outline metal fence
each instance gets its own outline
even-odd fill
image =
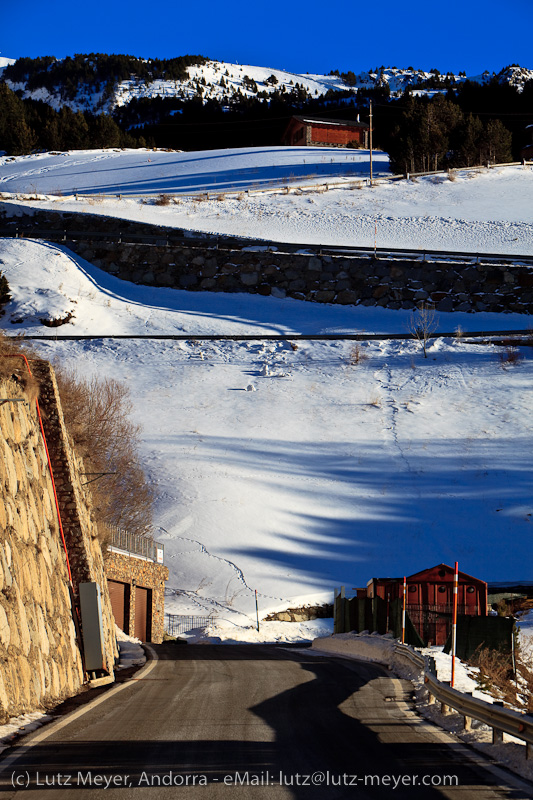
[[[115,548],[133,555],[142,557],[160,564],[164,564],[164,545],[150,537],[131,533],[117,527],[108,525],[107,529],[110,535],[109,542],[109,547]]]
[[[203,628],[211,624],[214,618],[211,616],[186,616],[167,613],[165,616],[167,621],[166,625],[166,629],[169,635],[173,636],[177,636],[181,634],[187,633],[195,629]]]

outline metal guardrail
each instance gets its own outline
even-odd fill
[[[506,709],[496,703],[490,703],[463,693],[438,680],[435,673],[434,660],[421,655],[406,645],[397,644],[395,648],[395,654],[406,658],[423,672],[425,682],[430,698],[440,702],[445,713],[449,709],[453,709],[463,716],[465,729],[469,728],[472,720],[477,720],[493,729],[493,743],[501,742],[501,734],[506,733],[520,739],[526,743],[526,757],[530,758],[533,754],[533,716],[510,709]]]
[[[413,262],[411,266],[415,269],[420,263],[437,262],[451,262],[469,266],[486,265],[503,266],[533,266],[533,255],[436,250],[393,248],[385,248],[343,245],[296,244],[227,236],[213,236],[208,234],[189,237],[182,232],[149,235],[117,231],[78,231],[63,229],[40,229],[36,226],[24,227],[4,225],[0,229],[0,237],[38,239],[63,242],[76,241],[104,242],[118,244],[145,244],[151,246],[179,246],[189,248],[199,247],[220,250],[241,250],[245,248],[267,248],[280,254],[331,255],[341,257],[360,257],[377,260],[406,259]]]
[[[138,556],[160,564],[164,564],[164,545],[147,536],[143,536],[126,531],[117,527],[108,525],[107,529],[110,535],[108,546],[126,552],[131,555]]]

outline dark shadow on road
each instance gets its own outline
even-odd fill
[[[70,800],[68,792],[105,791],[105,797],[139,788],[138,797],[164,797],[230,797],[237,785],[240,797],[255,798],[262,787],[263,797],[332,800],[347,798],[443,798],[523,798],[519,792],[493,793],[489,776],[453,753],[453,748],[432,741],[406,723],[391,696],[396,691],[387,670],[379,665],[314,657],[294,648],[258,645],[223,646],[201,645],[182,647],[168,644],[156,647],[161,663],[128,693],[121,693],[103,706],[31,748],[20,748],[20,759],[0,776],[0,791],[9,791],[11,772],[25,776],[28,791],[48,792],[60,789],[63,800]],[[160,698],[169,688],[166,720],[155,721],[155,733],[148,737],[128,723],[128,713],[147,691]],[[105,740],[100,733],[114,713],[124,716],[123,734],[116,740]],[[227,692],[237,693],[242,714],[223,706]],[[210,713],[196,720],[190,710],[196,702]],[[446,776],[457,776],[457,788],[438,788]],[[413,785],[413,775],[426,780],[430,786]],[[250,711],[259,721],[250,724]],[[204,725],[214,733],[206,738]],[[201,689],[190,681],[194,674]],[[225,728],[225,714],[231,719]]]

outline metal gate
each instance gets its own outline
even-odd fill
[[[166,613],[167,623],[167,631],[170,636],[179,636],[180,634],[184,634],[196,629],[205,627],[212,623],[214,618],[211,616],[187,616],[177,615]]]

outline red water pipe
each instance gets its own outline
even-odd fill
[[[42,436],[52,483],[55,502],[59,526],[63,547],[65,554],[66,562],[70,583],[72,586],[72,577],[65,537],[61,517],[52,466],[43,425],[38,399],[36,399],[36,407]],[[2,356],[8,358],[22,358],[26,365],[29,375],[32,376],[32,374],[27,357],[22,354],[14,354],[10,355]]]

